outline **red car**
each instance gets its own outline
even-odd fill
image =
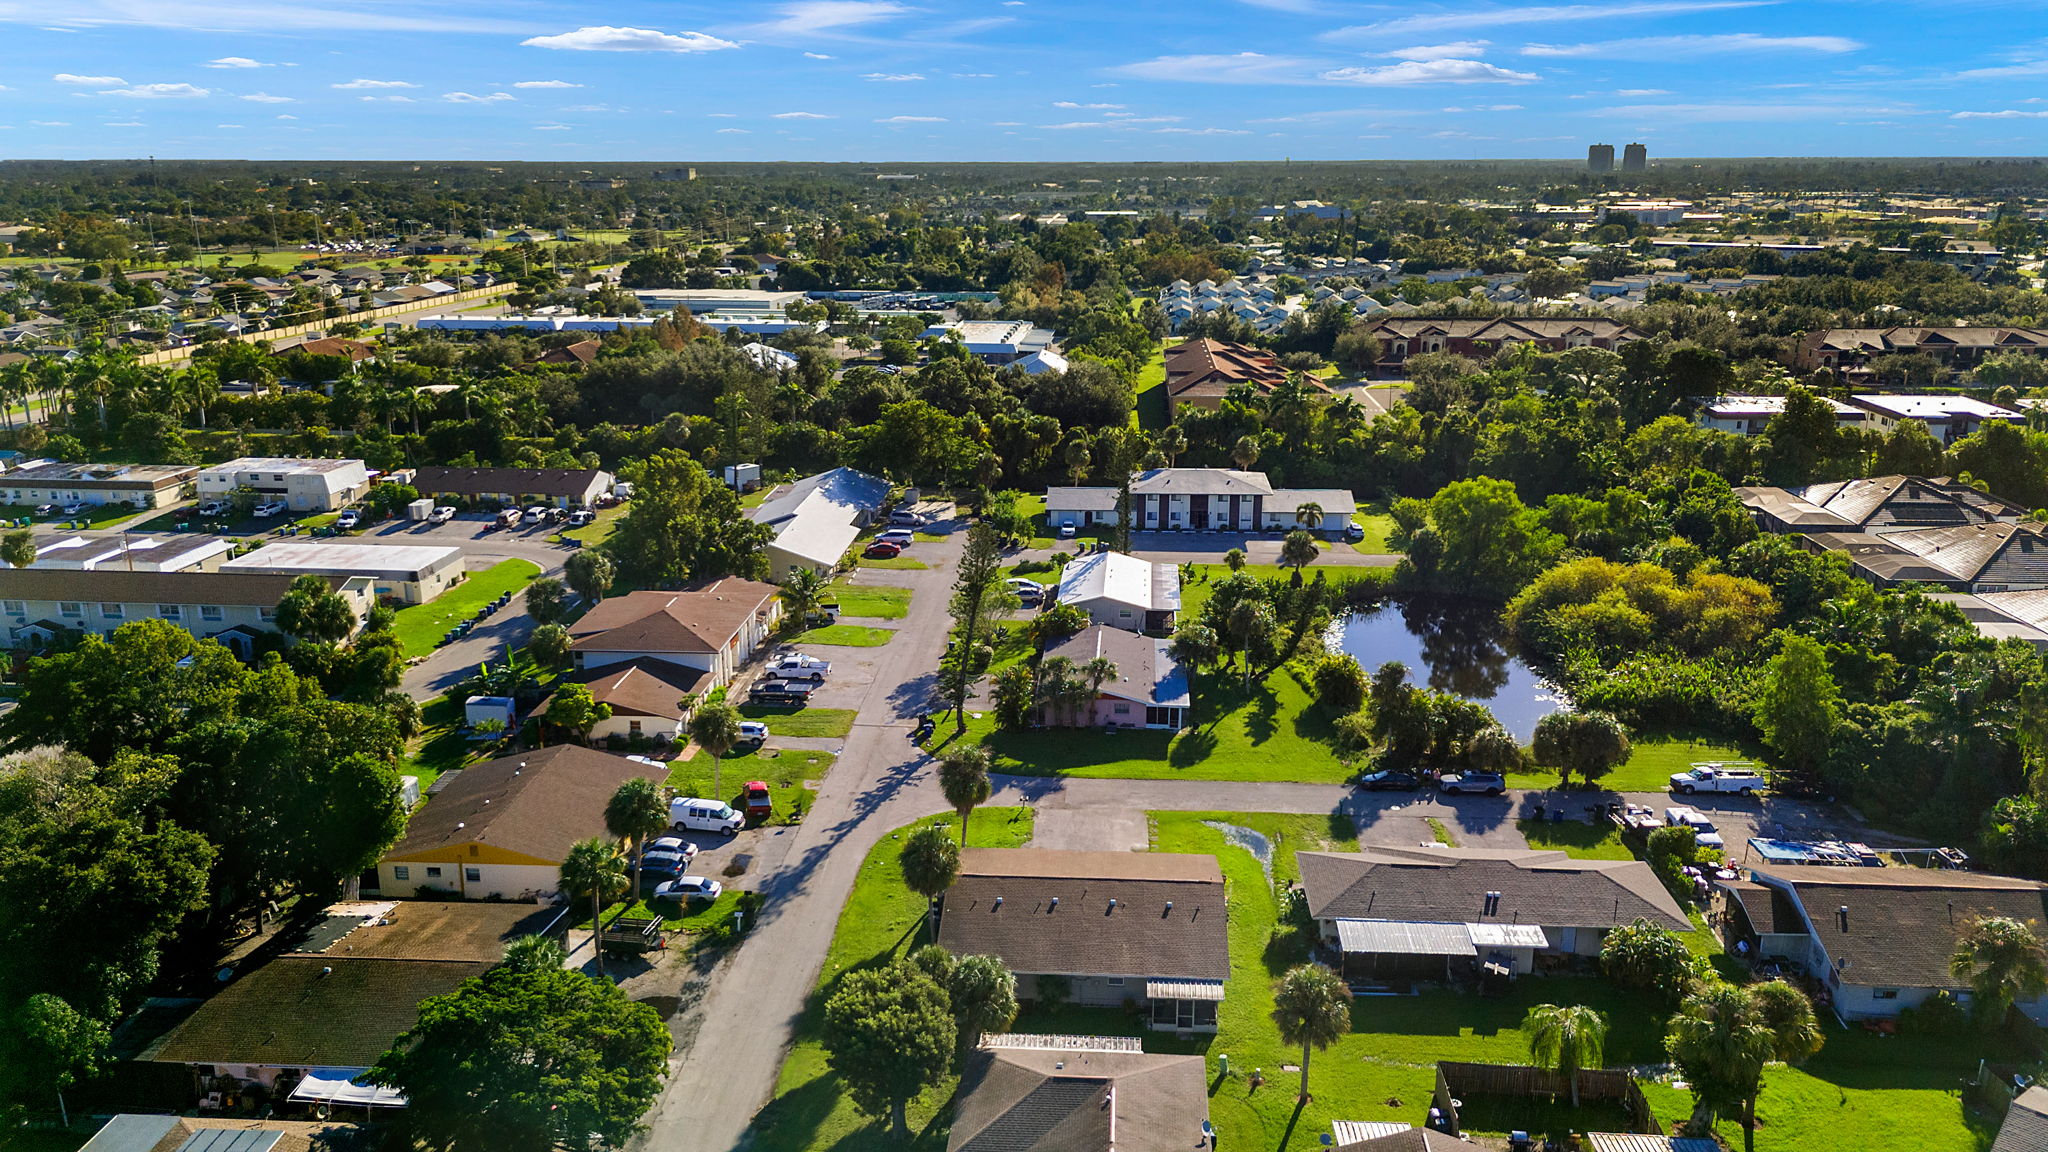
[[[897,558],[902,551],[901,546],[886,542],[876,542],[869,545],[862,554],[867,558],[884,559]]]
[[[746,817],[750,820],[766,821],[772,816],[773,804],[768,785],[761,781],[752,781],[744,785],[744,805]]]

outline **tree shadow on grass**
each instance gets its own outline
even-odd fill
[[[812,1147],[820,1130],[836,1108],[841,1098],[841,1090],[835,1078],[826,1073],[776,1097],[756,1114],[751,1124],[747,1146],[759,1152],[795,1152]]]
[[[1169,765],[1175,768],[1190,768],[1209,758],[1216,750],[1218,742],[1212,730],[1191,728],[1182,730],[1171,742],[1167,757]]]

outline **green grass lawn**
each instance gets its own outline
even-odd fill
[[[1194,690],[1195,726],[1177,732],[1130,730],[1102,733],[1055,728],[1017,732],[993,732],[993,720],[986,716],[970,725],[971,738],[986,732],[1001,771],[1017,774],[1159,779],[1342,782],[1348,774],[1328,745],[1330,722],[1289,669],[1284,669],[1245,692],[1238,676],[1228,672],[1197,675]]]
[[[1157,431],[1166,427],[1171,420],[1170,406],[1165,388],[1164,343],[1161,348],[1141,369],[1135,384],[1134,417],[1139,428],[1146,431]]]
[[[742,789],[747,782],[758,780],[769,784],[775,808],[770,824],[797,824],[814,798],[804,782],[822,779],[836,761],[834,755],[824,752],[788,749],[748,750],[726,756],[718,770],[718,790],[727,793],[720,798],[743,810]],[[690,761],[672,761],[667,785],[679,795],[709,797],[713,790],[714,772],[711,758],[700,750]]]
[[[858,560],[858,567],[865,569],[896,570],[927,570],[931,565],[914,557],[901,555],[891,558],[873,558],[863,557]]]
[[[506,592],[516,592],[541,572],[539,565],[523,559],[507,559],[486,570],[469,574],[466,579],[430,602],[402,609],[397,613],[393,628],[408,658],[432,653],[444,633],[455,624],[472,616],[482,605]]]
[[[595,521],[581,527],[566,529],[556,534],[551,539],[557,541],[568,539],[580,540],[586,548],[602,542],[615,530],[620,519],[627,510],[627,504],[618,504],[611,507],[597,510]]]
[[[1576,858],[1622,860],[1635,859],[1634,855],[1622,841],[1619,827],[1611,823],[1593,824],[1580,820],[1556,822],[1526,819],[1517,821],[1517,826],[1533,849],[1559,849]]]
[[[740,707],[741,714],[749,719],[766,720],[771,735],[798,738],[843,738],[849,733],[857,715],[856,710],[844,709],[805,708],[794,711],[762,705],[747,704]]]
[[[445,696],[423,706],[421,712],[421,731],[411,742],[410,750],[399,769],[400,773],[419,776],[422,793],[443,772],[464,766],[474,755],[472,742],[456,732],[457,727],[464,721],[464,709],[461,703]]]
[[[947,816],[920,821],[886,837],[868,854],[843,912],[816,988],[796,1028],[796,1040],[782,1068],[775,1099],[756,1117],[748,1146],[756,1152],[796,1152],[807,1149],[853,1150],[902,1145],[885,1134],[885,1127],[860,1114],[844,1096],[817,1040],[824,999],[841,973],[890,962],[924,942],[919,931],[926,902],[903,884],[896,858],[905,835],[926,824],[953,821]],[[969,820],[969,844],[981,847],[1019,847],[1028,841],[1033,826],[1030,808],[982,808]],[[912,1103],[909,1114],[913,1131],[924,1128],[940,1116],[951,1090],[950,1082]],[[942,1136],[932,1147],[944,1147]]]
[[[882,585],[861,585],[841,581],[831,584],[826,588],[823,599],[838,603],[840,615],[847,617],[900,619],[906,616],[912,596],[912,589]]]
[[[844,624],[833,624],[810,629],[797,633],[789,638],[792,644],[809,645],[861,647],[878,647],[888,643],[895,633],[893,629]]]
[[[1386,513],[1361,510],[1352,520],[1364,529],[1364,538],[1351,544],[1352,548],[1361,553],[1371,555],[1384,554],[1396,551],[1388,542],[1394,528],[1392,517]]]
[[[87,504],[77,516],[50,515],[36,518],[33,505],[0,505],[0,517],[10,521],[28,518],[38,527],[61,529],[81,520],[87,528],[101,528],[140,515],[142,511],[128,505]],[[172,519],[181,519],[190,514],[188,509],[172,514]]]
[[[1712,760],[1755,760],[1757,753],[1694,733],[1675,732],[1671,733],[1637,733],[1632,740],[1633,749],[1629,761],[1598,781],[1601,788],[1618,792],[1666,792],[1671,774],[1687,770],[1694,762]],[[1509,776],[1510,786],[1520,788],[1553,788],[1558,778],[1553,771],[1513,772]]]

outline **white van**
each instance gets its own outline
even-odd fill
[[[669,818],[672,827],[680,831],[706,831],[723,833],[729,835],[736,833],[744,824],[744,817],[724,801],[679,796],[670,803]]]
[[[1725,850],[1725,842],[1712,821],[1702,813],[1689,806],[1675,806],[1665,809],[1665,824],[1670,827],[1688,827],[1694,831],[1697,843],[1701,846],[1721,850]]]

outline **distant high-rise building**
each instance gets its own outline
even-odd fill
[[[1647,170],[1647,151],[1646,146],[1640,143],[1631,143],[1625,148],[1622,166],[1623,172],[1642,172]]]
[[[1614,147],[1608,144],[1596,144],[1589,147],[1587,164],[1590,173],[1608,173],[1614,170]]]

